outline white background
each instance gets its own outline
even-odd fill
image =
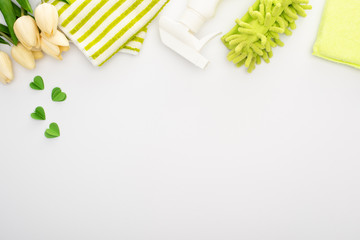
[[[308,17],[297,22],[298,28],[291,37],[284,37],[285,47],[275,49],[271,64],[261,64],[252,75],[247,73],[244,68],[238,69],[226,60],[227,51],[218,38],[212,42],[201,52],[212,61],[205,71],[197,69],[168,49],[159,41],[158,20],[153,23],[140,56],[118,55],[101,68],[94,68],[74,46],[61,63],[47,56],[37,63],[36,71],[28,71],[14,63],[15,79],[12,84],[0,87],[0,240],[240,240],[315,240],[360,239],[360,198],[359,187],[360,175],[360,70],[326,61],[311,55],[325,0],[313,0],[313,8]],[[253,1],[225,0],[219,7],[217,16],[204,27],[199,36],[216,31],[228,31],[234,24],[234,18],[242,16]],[[162,14],[177,18],[185,7],[185,0],[172,0]],[[61,137],[53,140],[45,139],[43,132],[53,120],[60,125]],[[52,103],[50,96],[53,87],[61,87],[69,96],[64,103]],[[28,85],[37,74],[44,76],[46,91],[34,91]],[[47,118],[45,122],[32,120],[29,115],[40,104],[46,109]],[[7,47],[1,46],[2,50],[9,51]]]

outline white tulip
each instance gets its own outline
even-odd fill
[[[35,60],[41,59],[45,56],[44,55],[41,50],[39,51],[32,51],[33,57],[34,55]]]
[[[61,52],[59,46],[55,45],[48,41],[44,38],[41,38],[41,49],[47,54],[57,59],[62,60]]]
[[[34,14],[36,22],[41,31],[48,35],[46,36],[51,36],[57,31],[58,19],[58,13],[56,7],[51,4],[47,3],[42,3],[44,4],[40,4],[35,10]]]
[[[19,42],[17,46],[13,46],[11,50],[11,54],[14,60],[18,63],[24,67],[28,69],[34,69],[35,67],[35,59],[33,54],[32,51],[31,51],[27,49],[20,43]]]
[[[0,81],[4,83],[5,84],[10,83],[13,79],[14,78],[13,74],[12,63],[9,56],[4,52],[0,51]]]
[[[41,33],[41,37],[45,39],[51,43],[55,45],[60,46],[68,47],[69,45],[69,41],[63,33],[58,30],[56,30],[54,34],[51,36],[50,37],[48,36],[43,32]]]
[[[61,52],[66,52],[70,50],[70,46],[65,46],[67,47],[63,46],[59,46]]]
[[[23,46],[29,50],[31,50],[35,48],[40,48],[40,37],[38,29],[34,19],[30,16],[22,16],[15,21],[14,26],[14,31],[16,35],[19,40],[23,45]]]

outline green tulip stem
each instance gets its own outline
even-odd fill
[[[0,36],[4,37],[4,38],[14,45],[14,43],[11,38],[4,33],[2,32],[0,32]]]

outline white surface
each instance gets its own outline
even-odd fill
[[[286,47],[275,49],[272,64],[259,66],[253,74],[247,74],[244,69],[238,69],[225,60],[226,50],[219,40],[212,41],[202,52],[213,61],[205,72],[197,69],[160,44],[156,20],[151,28],[142,52],[138,57],[118,55],[100,69],[93,68],[76,48],[64,55],[64,62],[58,62],[47,57],[39,62],[35,71],[28,71],[15,64],[16,80],[9,86],[0,86],[0,104],[2,114],[0,120],[0,240],[119,240],[240,240],[304,240],[360,239],[360,196],[359,189],[360,175],[360,71],[313,57],[311,52],[320,20],[324,0],[311,1],[314,8],[306,19],[301,19],[293,36],[285,39]],[[227,0],[220,5],[217,16],[203,29],[202,34],[231,28],[235,18],[242,15],[254,1]],[[62,135],[58,140],[47,140],[42,133],[53,120],[60,125]],[[51,88],[60,86],[69,96],[65,103],[53,103],[50,99]],[[185,1],[173,0],[162,14],[179,16],[184,9]],[[27,86],[37,73],[45,78],[46,90],[38,93]],[[48,119],[45,123],[33,120],[28,116],[38,104],[44,106]]]

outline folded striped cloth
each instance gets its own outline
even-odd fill
[[[154,19],[168,2],[170,0],[72,0],[70,5],[58,0],[48,0],[45,2],[50,2],[58,9],[59,17],[59,27],[87,57],[93,65],[100,66],[103,64],[118,52],[127,53],[137,55],[141,48],[146,34],[148,24]]]

